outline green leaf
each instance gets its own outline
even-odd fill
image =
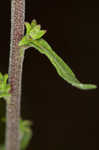
[[[46,32],[46,30],[42,30],[38,31],[40,30],[35,30],[37,26],[32,30],[31,29],[30,35],[33,40],[40,39]]]
[[[27,147],[32,137],[32,131],[30,127],[32,123],[30,121],[26,120],[20,120],[20,134],[21,146],[21,150],[25,150]]]
[[[67,64],[54,52],[47,42],[43,39],[38,39],[40,40],[32,40],[32,43],[30,43],[30,46],[32,46],[38,50],[40,52],[46,55],[56,69],[58,74],[66,81],[74,86],[80,89],[84,89],[82,90],[89,89],[95,89],[96,87],[96,85],[90,84],[84,84],[80,83],[80,82],[76,77],[75,75]]]
[[[24,23],[26,27],[26,34],[28,35],[30,33],[31,29],[31,25],[27,22]]]
[[[34,18],[34,20],[32,20],[31,25],[32,30],[37,24],[37,22]]]
[[[46,30],[40,30],[41,26],[40,25],[36,25],[33,29],[31,29],[29,36],[30,34],[30,36],[33,40],[40,39],[46,32]]]
[[[7,82],[8,78],[8,74],[2,75],[2,73],[0,73],[0,98],[3,98],[8,101],[11,95],[10,92],[11,87],[10,86]]]

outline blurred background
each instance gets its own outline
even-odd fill
[[[30,120],[33,122],[32,131],[33,129],[33,137],[27,150],[70,150],[74,149],[79,150],[99,150],[99,99],[98,97],[99,89],[94,90],[90,91],[82,91],[77,89],[73,87],[67,83],[57,75],[56,71],[47,58],[34,49],[30,49],[26,51],[25,56],[23,70],[22,93],[22,108],[21,110],[22,118]],[[32,19],[36,19],[39,24],[41,24],[42,28],[48,30],[44,37],[49,43],[57,54],[62,57],[67,64],[71,67],[73,71],[77,76],[80,81],[87,83],[93,83],[99,85],[99,18],[99,8],[98,1],[72,0],[67,1],[65,0],[58,1],[56,0],[52,1],[40,0],[32,1],[34,0],[26,0],[26,21],[31,22]],[[9,52],[10,36],[10,1],[1,1],[0,10],[0,67],[0,72],[5,73],[8,71]],[[0,99],[0,118],[5,115],[5,102]],[[1,121],[0,123],[0,142],[2,142],[3,136],[3,129]]]

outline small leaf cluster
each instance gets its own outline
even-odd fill
[[[36,19],[35,21],[34,19],[31,23],[31,24],[27,22],[24,23],[26,27],[26,34],[19,43],[19,46],[26,46],[24,45],[29,46],[30,46],[30,42],[31,44],[32,40],[36,40],[41,38],[46,32],[46,30],[41,30],[41,25],[37,25]]]
[[[2,73],[0,73],[0,98],[5,98],[3,99],[8,100],[11,94],[10,93],[10,86],[7,82],[8,78],[8,74],[2,75]]]
[[[32,47],[39,51],[41,53],[45,55],[50,61],[55,68],[59,76],[69,83],[73,86],[80,89],[84,90],[95,89],[96,87],[96,85],[92,84],[84,84],[79,81],[76,77],[74,73],[72,71],[70,67],[64,62],[62,58],[55,53],[51,47],[42,37],[46,32],[46,30],[41,30],[41,26],[36,24],[38,23],[34,20],[33,20],[30,25],[28,22],[25,22],[26,29],[26,33],[22,39],[19,43],[20,49],[22,53],[22,48],[25,49],[30,48],[28,47]]]

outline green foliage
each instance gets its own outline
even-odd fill
[[[0,98],[3,98],[8,101],[10,97],[10,91],[9,93],[10,89],[10,85],[7,83],[8,75],[9,74],[2,75],[2,73],[0,73]]]
[[[29,143],[31,138],[32,138],[32,131],[30,127],[32,123],[30,121],[26,120],[20,120],[20,132],[21,146],[21,150],[25,150],[27,147]]]
[[[21,150],[25,150],[27,147],[29,143],[32,136],[32,131],[30,127],[31,126],[31,122],[26,120],[20,120],[19,126],[20,128],[19,127],[20,131],[20,138],[21,146]],[[10,91],[11,87],[10,86],[7,82],[8,78],[8,74],[2,75],[2,73],[0,73],[0,98],[4,98],[6,101],[7,102],[9,103],[10,101],[10,95],[11,97]],[[0,150],[5,150],[5,144],[1,144],[3,145],[0,145]],[[4,118],[1,120],[4,122],[6,122],[6,119]]]
[[[96,85],[90,84],[84,84],[80,83],[80,82],[76,77],[75,75],[67,64],[54,52],[50,46],[42,37],[46,32],[45,30],[41,30],[40,28],[41,28],[39,24],[38,26],[35,20],[34,20],[30,23],[32,24],[26,23],[25,22],[26,30],[26,34],[19,43],[20,49],[25,49],[29,47],[32,47],[36,49],[41,53],[46,55],[50,61],[56,69],[56,70],[60,77],[62,77],[62,78],[73,86],[77,87],[77,88],[85,90],[88,89],[95,89],[96,87]]]
[[[31,138],[32,138],[32,134],[31,125],[32,123],[30,121],[26,120],[20,120],[19,126],[20,128],[19,127],[20,131],[20,136],[21,146],[21,150],[25,150],[27,147],[29,143]],[[0,150],[5,150],[5,145],[3,144],[1,145],[0,146]],[[4,120],[4,122],[5,122],[5,121]]]
[[[25,22],[25,25],[27,29],[26,34],[32,38],[34,40],[41,38],[46,32],[46,30],[41,30],[41,26],[40,25],[36,25],[36,21],[34,21],[36,20],[32,21],[31,26],[29,23]]]

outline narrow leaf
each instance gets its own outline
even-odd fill
[[[40,39],[36,40],[32,40],[32,43],[31,41],[30,46],[34,47],[35,48],[40,52],[43,54],[45,54],[51,62],[56,69],[58,74],[66,81],[74,86],[80,89],[85,89],[83,90],[88,89],[95,89],[96,87],[96,85],[90,84],[84,84],[80,83],[80,82],[76,77],[75,75],[67,64],[54,52],[47,42],[43,39]]]

